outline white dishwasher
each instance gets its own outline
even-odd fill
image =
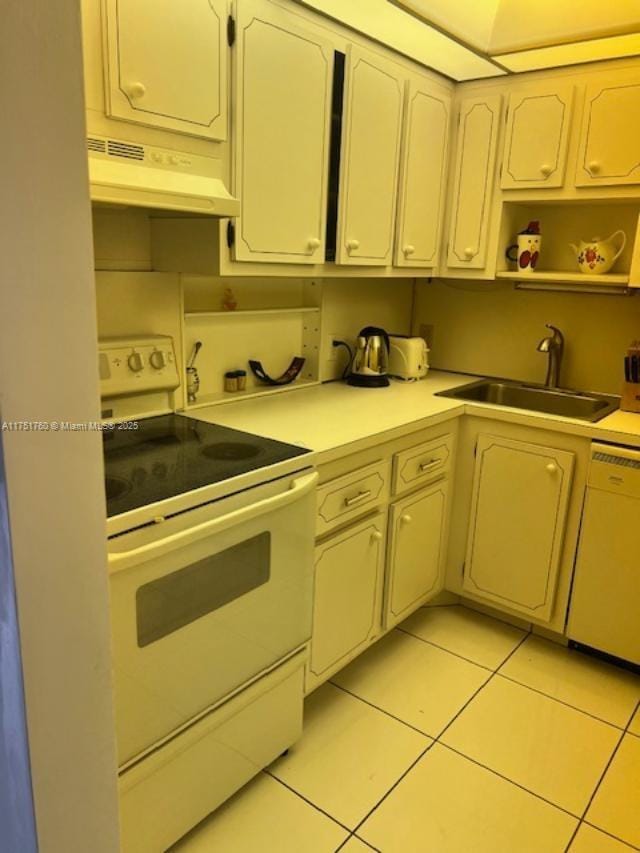
[[[623,447],[592,443],[587,492],[569,614],[568,635],[571,640],[638,665],[640,659],[640,451]]]

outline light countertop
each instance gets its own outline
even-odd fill
[[[476,377],[439,371],[430,371],[426,378],[416,383],[393,381],[388,388],[363,389],[349,386],[341,382],[333,382],[288,393],[193,409],[185,413],[192,417],[305,447],[317,452],[316,462],[322,462],[368,447],[382,439],[391,440],[414,431],[466,414],[573,434],[598,440],[640,447],[640,414],[617,411],[596,423],[483,403],[470,403],[449,398],[433,396],[438,392],[468,383]]]

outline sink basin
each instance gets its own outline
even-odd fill
[[[475,402],[485,403],[545,413],[592,422],[597,421],[619,408],[619,399],[609,396],[558,389],[551,389],[543,386],[529,385],[506,381],[485,379],[473,382],[469,384],[446,391],[438,392],[437,396],[447,397]]]

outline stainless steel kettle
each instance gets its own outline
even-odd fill
[[[385,330],[375,327],[364,327],[359,334],[353,359],[350,374],[347,379],[348,384],[360,387],[382,387],[390,385],[387,373],[389,362],[389,336]]]

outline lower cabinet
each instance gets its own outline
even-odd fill
[[[306,681],[306,691],[312,690],[357,655],[380,633],[384,571],[386,513],[380,512],[322,542],[316,547],[313,634]]]
[[[447,495],[448,481],[443,480],[394,504],[390,512],[390,536],[387,591],[385,605],[385,628],[391,628],[406,617],[424,602],[442,590],[443,586],[444,569]]]

